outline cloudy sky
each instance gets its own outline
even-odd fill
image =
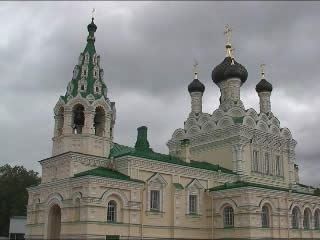
[[[142,125],[147,125],[149,129],[149,140],[154,150],[167,153],[166,143],[175,129],[183,126],[183,122],[190,111],[190,98],[187,91],[187,86],[193,79],[193,58],[199,61],[199,78],[206,86],[204,97],[204,112],[212,113],[218,106],[219,91],[210,78],[213,67],[221,62],[225,55],[225,39],[223,33],[225,24],[230,24],[233,28],[232,43],[236,50],[236,60],[245,66],[249,73],[248,81],[242,86],[241,96],[246,108],[252,107],[258,110],[258,98],[254,88],[260,78],[259,65],[265,63],[266,78],[273,84],[272,101],[272,112],[281,120],[281,125],[290,128],[297,143],[297,162],[300,166],[301,182],[318,186],[320,182],[320,158],[318,117],[320,117],[320,85],[317,58],[320,54],[320,35],[318,28],[320,21],[320,2],[202,2],[191,1],[185,2],[30,2],[0,3],[0,71],[1,75],[0,86],[0,164],[22,164],[29,169],[41,171],[38,161],[51,155],[53,128],[53,108],[59,97],[65,93],[67,84],[71,80],[73,68],[86,43],[87,31],[86,27],[90,20],[92,7],[96,8],[96,23],[98,27],[96,35],[96,48],[101,57],[110,99],[116,102],[117,114],[115,141],[124,144],[133,145],[136,137],[136,128]]]

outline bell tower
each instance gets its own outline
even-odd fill
[[[113,132],[116,116],[115,103],[109,100],[107,92],[108,90],[103,78],[104,72],[100,65],[100,56],[96,54],[95,43],[95,34],[97,27],[94,22],[94,17],[91,22],[87,27],[89,34],[88,34],[86,47],[79,57],[78,64],[74,67],[72,79],[68,84],[66,94],[60,97],[54,109],[55,125],[54,131],[52,155],[54,156],[68,151],[76,152],[98,156],[107,157],[111,148],[113,137]]]

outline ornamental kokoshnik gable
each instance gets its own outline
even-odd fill
[[[236,61],[233,55],[230,40],[231,29],[227,28],[226,58],[212,70],[212,80],[220,89],[220,106],[211,114],[202,112],[202,97],[205,91],[205,86],[198,78],[198,72],[195,65],[194,80],[189,84],[188,89],[191,99],[191,111],[183,127],[174,131],[171,139],[167,143],[169,154],[160,154],[151,149],[147,136],[147,126],[138,127],[138,135],[134,148],[113,142],[113,136],[116,117],[115,103],[110,101],[99,56],[95,49],[95,34],[97,27],[93,20],[88,26],[87,44],[74,69],[72,79],[68,84],[66,94],[60,97],[54,109],[55,118],[52,157],[40,161],[42,168],[42,181],[40,185],[28,188],[29,196],[27,214],[26,239],[292,239],[320,239],[320,197],[316,195],[313,188],[299,183],[298,167],[295,163],[295,142],[288,128],[280,127],[280,122],[272,112],[270,99],[273,87],[265,78],[263,68],[261,80],[255,87],[260,99],[260,112],[245,108],[240,96],[240,88],[247,81],[248,73],[245,67]]]

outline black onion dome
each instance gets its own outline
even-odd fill
[[[256,86],[256,90],[258,93],[261,92],[270,92],[274,89],[273,88],[272,84],[267,81],[266,79],[262,79]]]
[[[97,27],[94,22],[94,18],[93,17],[91,23],[87,26],[88,32],[96,32],[97,28]]]
[[[243,83],[247,80],[248,74],[248,73],[245,67],[244,67],[240,64],[235,61],[234,62],[234,63],[227,67],[224,73],[224,79],[233,78],[239,78],[242,82]]]
[[[195,79],[188,85],[188,89],[189,93],[194,92],[202,92],[202,94],[205,90],[205,88],[204,84],[203,84],[197,79]]]
[[[213,69],[212,74],[212,80],[217,84],[224,80],[228,78],[235,77],[239,78],[242,82],[243,83],[247,80],[248,74],[248,73],[245,67],[235,61],[234,60],[234,64],[232,64],[232,58],[230,57],[226,57],[223,61],[223,62],[218,65]]]
[[[222,62],[213,69],[212,74],[212,79],[216,84],[224,80],[224,73],[227,67],[231,65],[232,60],[231,57],[226,57]]]

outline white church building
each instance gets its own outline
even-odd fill
[[[263,70],[261,80],[257,80],[256,91],[260,100],[260,110],[246,109],[241,99],[241,87],[247,80],[248,72],[233,56],[227,28],[226,57],[212,70],[212,80],[220,90],[220,106],[211,113],[203,113],[202,108],[202,98],[206,87],[200,82],[196,69],[193,81],[187,87],[192,101],[190,113],[180,128],[175,130],[167,143],[169,154],[164,154],[153,151],[147,137],[147,126],[139,127],[135,146],[126,146],[113,141],[116,118],[116,105],[108,96],[108,90],[100,60],[95,48],[95,33],[97,28],[92,17],[92,21],[88,26],[87,43],[74,68],[71,81],[67,85],[66,95],[60,97],[54,109],[55,121],[52,152],[52,157],[40,161],[42,169],[42,181],[40,185],[28,188],[29,196],[25,239],[211,239],[320,239],[320,196],[315,195],[314,188],[299,183],[298,167],[295,163],[295,141],[289,129],[281,125],[278,119],[272,112],[271,98],[272,86],[265,78]]]

